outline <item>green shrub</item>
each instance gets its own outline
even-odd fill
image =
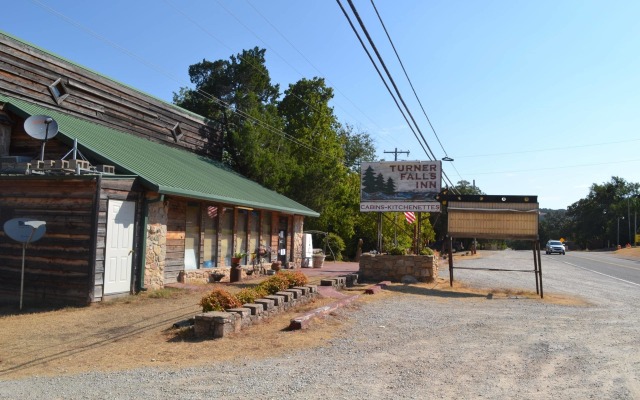
[[[388,254],[391,255],[405,255],[406,253],[405,249],[404,248],[396,247],[392,247],[388,250]]]
[[[227,291],[223,289],[214,289],[211,293],[205,296],[201,299],[199,304],[203,307],[203,312],[214,311],[223,311],[230,308],[234,308],[242,306],[242,303],[237,298]]]
[[[266,292],[258,286],[254,288],[245,288],[240,290],[235,296],[241,304],[253,303],[257,299],[265,296]]]
[[[276,292],[288,289],[290,284],[289,280],[285,274],[279,273],[272,276],[260,283],[258,286],[260,288],[269,295],[275,294]]]
[[[430,248],[426,247],[420,251],[420,255],[434,255],[434,251]]]
[[[291,272],[293,271],[280,271],[280,275],[284,276],[288,279],[289,283],[289,287],[298,286],[303,286],[308,284],[308,278],[303,272],[299,271]]]
[[[330,249],[329,254],[335,255],[335,261],[342,261],[343,258],[342,254],[346,248],[345,242],[341,237],[334,233],[329,233],[323,240],[323,244],[326,245],[326,248]]]

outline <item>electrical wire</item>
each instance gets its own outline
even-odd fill
[[[421,109],[439,144],[445,155],[448,157],[448,155],[442,144],[439,137],[424,108],[415,89],[400,57],[395,46],[387,29],[377,9],[373,0],[370,1],[377,16],[390,43],[397,58],[407,80]]]
[[[79,29],[104,42],[159,73],[167,77],[180,85],[186,84],[185,82],[157,65],[149,62],[143,58],[92,30],[78,23],[74,20],[38,0],[30,0],[43,8]],[[228,110],[248,120],[257,124],[271,132],[281,136],[290,141],[313,152],[317,152],[317,150],[292,136],[240,110],[236,109],[220,99],[204,91],[196,89],[194,92],[222,106]],[[335,160],[333,156],[323,154],[330,159]],[[341,164],[343,160],[338,160]]]
[[[418,125],[402,97],[398,88],[375,45],[356,9],[351,0],[347,0],[360,26],[374,51],[388,78],[394,88],[397,95],[404,107],[404,109],[411,119],[413,125],[409,122],[407,118],[382,74],[376,64],[354,25],[350,17],[344,8],[340,0],[336,0],[352,29],[384,84],[389,92],[408,125],[421,146],[427,157],[431,160],[436,160],[437,158],[427,142]],[[452,186],[454,192],[455,187],[443,169],[442,173],[448,183]],[[413,129],[414,125],[419,134]]]
[[[418,135],[411,124],[390,88],[381,72],[367,48],[350,18],[343,6],[340,2],[340,0],[337,0],[338,4],[343,12],[347,20],[362,46],[386,88],[409,127],[418,141],[418,142],[429,159],[433,160],[427,152],[427,150],[419,139]]]

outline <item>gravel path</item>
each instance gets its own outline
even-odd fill
[[[71,376],[0,381],[0,399],[137,399],[170,398],[193,399],[215,398],[234,399],[419,399],[432,398],[589,399],[640,399],[640,288],[615,281],[560,263],[558,257],[543,256],[544,295],[582,296],[590,305],[563,304],[524,298],[491,299],[481,295],[426,295],[427,289],[418,289],[412,294],[403,294],[361,304],[356,312],[344,314],[355,322],[349,325],[347,335],[332,340],[324,346],[264,360],[241,360],[231,363],[217,363],[207,367],[172,370],[147,368],[117,373],[89,373]],[[456,279],[475,286],[535,290],[533,274],[456,270]],[[518,265],[532,269],[531,252],[504,251],[484,254],[482,259],[464,261],[464,265],[504,268]]]

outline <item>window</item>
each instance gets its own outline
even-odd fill
[[[203,250],[203,264],[205,268],[216,267],[217,265],[217,237],[218,207],[214,205],[207,205],[204,216],[204,227]]]
[[[51,93],[53,98],[59,106],[63,102],[65,98],[69,96],[68,90],[65,84],[63,82],[61,77],[54,82],[48,86],[49,90]]]
[[[172,135],[176,143],[180,141],[183,136],[183,133],[180,126],[180,124],[178,121],[171,130]]]
[[[236,248],[233,252],[241,252],[246,253],[248,252],[247,241],[247,233],[248,215],[248,211],[244,209],[237,209],[237,223],[236,230],[237,228],[236,243]],[[246,256],[240,263],[247,264]]]
[[[234,212],[233,208],[222,208],[222,213],[220,216],[220,256],[223,257],[225,266],[231,266],[231,259],[233,248],[233,225],[234,217],[233,212]]]

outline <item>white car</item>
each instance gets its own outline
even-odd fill
[[[562,242],[555,240],[549,240],[546,245],[546,254],[551,254],[556,253],[560,254],[565,255],[566,250],[564,245]]]

